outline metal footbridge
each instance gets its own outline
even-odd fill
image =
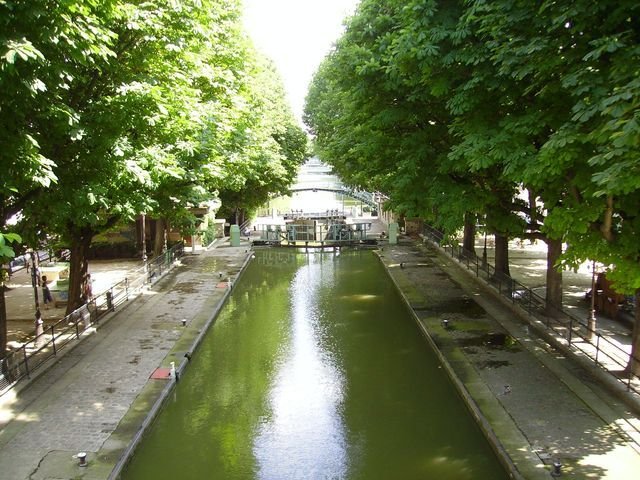
[[[386,198],[385,196],[377,192],[370,192],[353,188],[340,183],[333,182],[325,184],[308,183],[310,184],[300,183],[296,184],[290,189],[291,193],[307,191],[315,192],[322,191],[341,194],[354,198],[375,209],[377,209],[380,202]]]

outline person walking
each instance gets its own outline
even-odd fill
[[[35,336],[34,347],[39,348],[41,341],[41,336],[42,336],[44,332],[42,315],[39,309],[36,311],[35,330]]]
[[[85,303],[87,303],[91,302],[93,296],[92,291],[92,285],[91,274],[87,273],[85,276],[83,284],[83,290],[82,297]]]
[[[48,285],[47,277],[42,275],[41,280],[42,289],[43,301],[45,306],[45,310],[49,308],[49,303],[53,303],[53,299],[50,291]]]

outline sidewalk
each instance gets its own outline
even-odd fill
[[[395,246],[385,246],[381,258],[414,312],[418,323],[428,339],[439,351],[443,362],[490,438],[494,436],[499,440],[506,463],[512,462],[524,479],[548,479],[554,462],[560,462],[563,478],[632,479],[640,469],[640,422],[632,410],[598,380],[597,367],[584,369],[536,335],[526,318],[516,313],[511,305],[499,301],[494,292],[453,259],[434,247],[403,242]]]
[[[247,244],[235,248],[223,243],[216,248],[183,257],[182,264],[138,298],[130,302],[107,321],[101,322],[100,328],[55,359],[55,365],[25,388],[7,393],[0,398],[0,470],[2,478],[15,480],[63,478],[106,479],[125,450],[136,437],[148,414],[169,390],[171,380],[168,375],[171,361],[181,371],[187,361],[185,354],[191,350],[214,317],[230,290],[227,282],[218,282],[219,275],[234,282],[250,254]],[[75,454],[87,451],[90,468],[81,468]]]
[[[593,343],[597,343],[603,355],[598,356],[602,372],[608,371],[610,376],[604,380],[614,382],[614,376],[627,380],[620,370],[627,364],[631,349],[633,322],[628,314],[624,319],[621,312],[616,319],[611,318],[600,312],[595,312],[596,323],[595,330],[601,337],[602,342],[595,339],[592,344],[574,335],[571,344],[591,356],[591,360],[585,358],[585,362],[593,365],[596,349]],[[545,298],[546,264],[546,245],[542,242],[535,244],[520,244],[511,241],[509,250],[511,278],[526,286],[541,296]],[[591,303],[585,296],[592,286],[592,273],[590,263],[585,263],[575,271],[563,271],[563,310],[586,326],[591,313]],[[640,391],[640,379],[634,377],[631,381],[631,386]],[[568,348],[566,339],[556,335],[560,345]],[[493,249],[488,248],[488,263],[493,263]],[[528,320],[541,326],[541,322],[529,316]],[[476,245],[476,251],[480,256],[483,250]],[[578,351],[577,356],[583,356]],[[638,398],[637,394],[631,398]],[[585,336],[586,331],[582,330]]]
[[[27,340],[34,337],[35,331],[35,310],[34,293],[31,277],[24,268],[12,274],[6,284],[8,289],[5,293],[5,298],[7,314],[8,345],[13,348],[19,348]],[[143,267],[143,261],[134,259],[120,259],[116,260],[96,260],[89,262],[89,271],[92,277],[92,287],[94,294],[98,294],[128,277]],[[64,317],[66,306],[57,307],[51,304],[46,309],[42,301],[42,289],[38,286],[38,296],[45,329],[60,320]]]

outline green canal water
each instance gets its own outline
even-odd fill
[[[370,251],[344,251],[340,253],[297,253],[292,250],[260,250],[245,271],[229,301],[203,341],[171,397],[133,457],[122,478],[129,480],[158,479],[254,479],[275,480],[316,479],[409,480],[413,479],[500,480],[508,477],[429,347],[379,261]]]

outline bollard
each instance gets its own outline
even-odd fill
[[[182,320],[182,325],[183,327],[186,326],[187,321],[184,317]]]
[[[561,470],[562,465],[559,461],[555,460],[553,464],[553,469],[551,473],[551,476],[556,477],[558,477],[562,475]]]
[[[84,467],[85,467],[88,465],[87,458],[87,453],[85,452],[79,452],[77,455],[77,457],[79,461],[79,466]]]

